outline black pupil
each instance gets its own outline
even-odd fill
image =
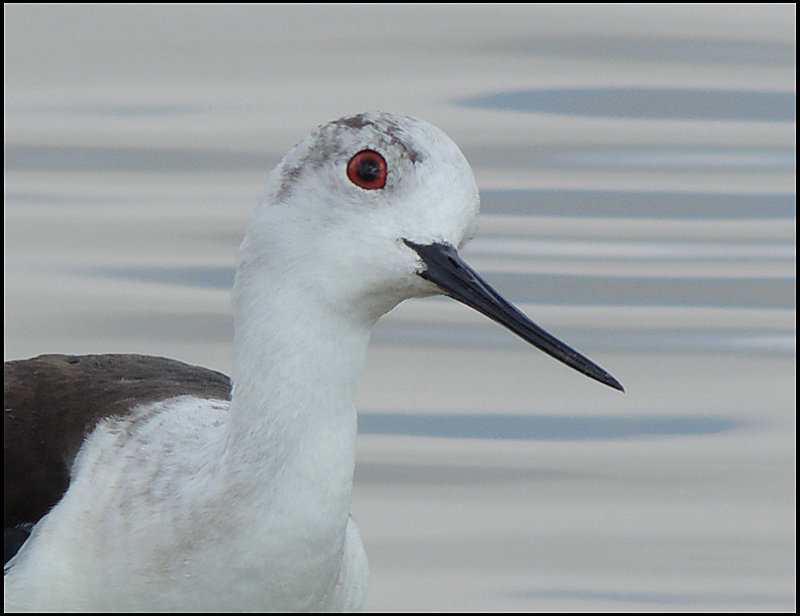
[[[369,184],[379,180],[381,176],[381,166],[378,160],[374,157],[366,157],[358,161],[356,168],[356,176],[363,182]]]

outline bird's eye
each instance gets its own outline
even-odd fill
[[[383,156],[377,152],[373,150],[366,149],[358,152],[349,161],[347,167],[347,176],[358,187],[369,190],[382,188],[385,186],[387,177],[387,164]]]

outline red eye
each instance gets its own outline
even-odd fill
[[[354,155],[347,164],[347,176],[353,183],[361,188],[370,190],[382,188],[386,185],[387,171],[387,164],[382,155],[375,151],[371,150],[362,150]]]

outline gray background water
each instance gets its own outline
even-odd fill
[[[794,5],[758,5],[358,6],[5,6],[4,354],[7,360],[47,352],[135,352],[169,356],[228,371],[230,363],[229,289],[236,247],[271,166],[307,131],[323,121],[371,108],[420,115],[447,131],[471,161],[482,191],[483,213],[479,235],[463,252],[466,259],[543,326],[602,364],[626,385],[625,395],[601,387],[534,351],[494,324],[446,298],[407,302],[378,323],[359,402],[361,413],[354,509],[371,563],[370,610],[795,610],[795,403],[796,38]]]

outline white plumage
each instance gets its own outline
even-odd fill
[[[232,401],[219,394],[156,392],[95,423],[85,420],[88,433],[71,465],[69,489],[50,512],[38,521],[29,539],[11,562],[5,578],[5,610],[232,610],[313,611],[358,610],[364,602],[368,578],[365,553],[350,514],[356,435],[355,399],[371,328],[378,318],[404,299],[444,292],[492,317],[557,358],[607,384],[621,388],[611,376],[516,313],[458,257],[456,251],[474,232],[479,205],[478,191],[468,163],[454,143],[434,126],[414,118],[371,112],[331,122],[315,130],[286,155],[270,177],[265,197],[247,230],[239,252],[233,299],[235,326]]]

